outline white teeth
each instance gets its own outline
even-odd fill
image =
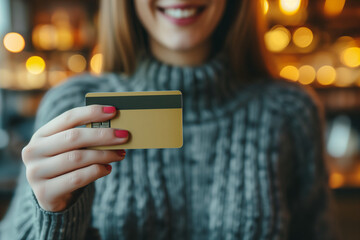
[[[197,12],[197,9],[195,8],[182,9],[178,8],[167,8],[169,9],[165,9],[164,12],[165,14],[177,19],[186,18],[194,16]]]

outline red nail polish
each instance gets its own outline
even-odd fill
[[[125,156],[126,155],[126,151],[124,150],[117,150],[116,153],[120,156]]]
[[[105,106],[107,107],[103,107],[103,112],[106,113],[114,113],[116,110],[116,108],[112,106]]]
[[[111,171],[112,170],[112,166],[110,165],[105,165],[105,167],[107,171]]]
[[[128,131],[124,130],[115,130],[115,136],[118,138],[127,138],[129,134]]]

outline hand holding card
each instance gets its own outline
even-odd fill
[[[95,149],[138,149],[161,148],[179,148],[183,145],[182,122],[182,95],[180,91],[157,91],[155,92],[136,92],[102,93],[88,93],[86,96],[86,105],[91,105],[96,104],[114,106],[118,112],[115,118],[105,122],[97,122],[86,125],[87,127],[98,128],[111,128],[124,129],[130,131],[130,138],[127,143],[119,145],[95,147]]]

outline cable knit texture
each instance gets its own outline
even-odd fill
[[[106,74],[97,77],[90,75],[79,76],[48,92],[39,109],[36,121],[36,129],[68,109],[84,105],[84,97],[87,92],[178,90],[183,92],[183,112],[184,146],[179,149],[128,150],[125,161],[112,164],[113,169],[111,174],[86,187],[75,203],[66,210],[59,213],[46,212],[39,206],[25,178],[23,173],[9,212],[1,225],[0,239],[32,239],[36,240],[55,239],[160,239],[229,239],[333,239],[329,230],[327,176],[324,165],[321,122],[317,105],[305,90],[296,84],[272,80],[255,80],[242,84],[229,74],[226,62],[222,57],[217,57],[203,65],[194,67],[177,67],[164,64],[152,58],[143,59],[134,75],[129,78],[115,74]]]

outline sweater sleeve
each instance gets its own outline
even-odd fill
[[[25,167],[23,167],[15,193],[8,212],[0,226],[0,239],[30,239],[34,240],[51,239],[65,239],[67,240],[74,239],[78,240],[83,239],[98,239],[96,232],[91,226],[91,219],[92,205],[95,189],[93,183],[83,188],[80,194],[71,206],[62,212],[48,212],[41,208],[38,203],[26,178],[25,171]],[[41,104],[36,118],[35,129],[39,128],[53,118],[72,108],[83,105],[84,99],[84,91],[86,91],[86,87],[73,84],[68,84],[50,91],[46,94]]]
[[[287,162],[290,162],[290,169],[282,181],[285,182],[285,196],[290,219],[290,223],[288,233],[289,239],[295,240],[298,239],[336,239],[331,211],[331,200],[328,185],[328,176],[325,161],[325,157],[323,135],[323,129],[324,125],[323,112],[319,104],[312,98],[302,92],[298,96],[287,108],[288,117],[286,122],[287,138],[283,143],[283,150],[286,154]]]

